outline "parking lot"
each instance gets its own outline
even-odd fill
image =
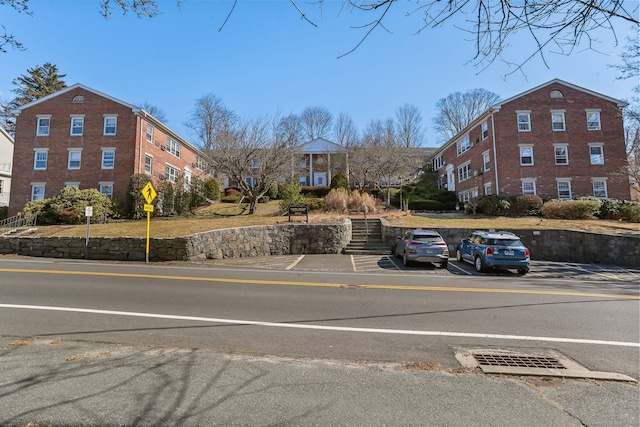
[[[397,274],[454,276],[458,275],[469,276],[485,276],[489,275],[507,277],[511,276],[520,277],[514,270],[496,270],[484,273],[478,273],[471,264],[460,262],[451,257],[447,270],[429,263],[419,264],[413,264],[407,268],[403,265],[402,260],[390,255],[284,255],[277,256],[246,258],[231,258],[219,260],[209,260],[202,262],[207,265],[225,268],[262,269],[287,271],[348,272],[382,274]],[[531,278],[568,278],[586,280],[602,280],[640,283],[640,268],[624,267],[609,265],[543,261],[532,260],[530,266],[530,272],[524,277]]]

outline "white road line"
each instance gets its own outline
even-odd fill
[[[459,332],[433,331],[369,328],[346,327],[288,323],[269,322],[245,320],[228,319],[148,313],[131,312],[63,307],[26,305],[16,304],[0,304],[0,308],[38,310],[108,315],[148,318],[216,323],[275,327],[286,328],[332,331],[370,333],[403,335],[456,337],[533,341],[612,346],[631,347],[640,348],[640,342],[630,342],[599,340],[550,337],[471,333]]]
[[[286,267],[285,270],[290,270],[294,267],[303,259],[305,255],[304,254],[299,257],[293,262]]]
[[[453,263],[449,263],[448,265],[454,267],[460,271],[468,275],[472,275],[472,273],[465,270]]]

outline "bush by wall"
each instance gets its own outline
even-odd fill
[[[510,198],[505,196],[493,195],[489,195],[491,196],[486,196],[481,199],[478,204],[478,208],[484,213],[488,215],[497,216],[502,216],[507,214],[511,208],[511,203]]]
[[[27,203],[23,210],[24,218],[32,218],[37,215],[37,222],[42,225],[63,224],[80,224],[87,221],[85,214],[87,206],[93,207],[93,214],[91,217],[91,222],[102,222],[107,220],[116,216],[111,199],[106,195],[101,193],[96,189],[87,189],[81,190],[75,187],[66,187],[61,190],[59,194],[53,197],[39,201],[32,201]]]
[[[331,188],[328,186],[302,186],[300,192],[307,197],[312,197],[323,198],[330,192]]]
[[[627,202],[619,207],[619,211],[621,218],[626,221],[636,223],[640,223],[640,202]]]
[[[567,201],[552,200],[552,201],[545,202],[540,211],[540,215],[545,218],[562,219],[571,220],[592,219],[596,218],[600,210],[600,202],[596,200],[565,200]]]
[[[541,197],[537,195],[531,194],[524,194],[516,197],[513,201],[511,208],[511,212],[517,215],[530,215],[535,216],[539,214],[540,210],[543,205],[543,201]]]

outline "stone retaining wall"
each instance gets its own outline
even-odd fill
[[[349,243],[351,236],[351,221],[348,220],[341,224],[284,224],[268,226],[259,226],[214,230],[183,237],[168,239],[150,238],[149,261],[178,261],[292,254],[338,254]],[[115,238],[91,237],[87,248],[85,237],[31,237],[5,236],[0,239],[0,254],[14,254],[39,257],[100,259],[109,260],[146,261],[146,239],[129,237]]]
[[[640,236],[627,236],[607,235],[566,230],[523,229],[504,231],[513,231],[531,251],[531,260],[537,260],[608,264],[640,267]],[[456,245],[462,238],[467,237],[477,229],[449,228],[432,228],[440,233],[448,244],[451,258],[455,256]],[[384,218],[382,224],[383,239],[390,245],[397,237],[402,235],[407,228],[391,226]]]

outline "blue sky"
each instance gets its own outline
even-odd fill
[[[597,53],[582,45],[570,57],[546,52],[548,69],[539,57],[524,66],[524,72],[515,71],[503,62],[496,62],[484,70],[470,64],[474,54],[474,45],[469,35],[454,27],[460,20],[413,35],[421,24],[421,15],[404,16],[414,2],[403,3],[385,20],[387,31],[378,28],[355,52],[339,58],[358,44],[366,30],[353,28],[366,23],[372,18],[341,9],[342,1],[326,1],[322,10],[311,2],[297,1],[317,27],[303,20],[290,1],[240,1],[223,29],[219,31],[233,3],[229,1],[184,0],[179,10],[173,0],[159,1],[163,14],[152,19],[138,19],[134,14],[122,15],[117,9],[107,21],[98,12],[99,2],[90,0],[30,0],[33,17],[16,13],[6,5],[2,7],[1,23],[27,47],[25,51],[10,50],[0,56],[0,99],[7,101],[13,97],[11,81],[33,67],[49,62],[57,65],[67,84],[81,83],[132,104],[150,103],[165,111],[169,126],[188,140],[193,140],[183,122],[188,120],[196,98],[212,92],[242,118],[295,114],[310,106],[325,106],[335,117],[342,112],[348,113],[361,131],[373,119],[394,118],[396,109],[407,102],[420,108],[426,130],[426,145],[435,146],[438,141],[430,130],[436,102],[450,93],[483,87],[506,99],[556,77],[618,99],[630,99],[635,81],[616,79],[620,74],[609,66],[620,63],[618,56],[623,50],[626,38],[633,34],[630,24],[618,23],[618,46],[606,31],[598,34]],[[513,38],[505,55],[515,63],[533,51],[534,45],[526,35]]]

